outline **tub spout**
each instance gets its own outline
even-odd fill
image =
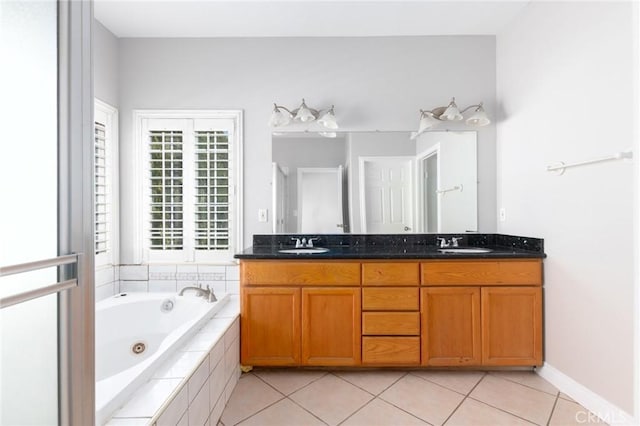
[[[200,287],[189,286],[182,288],[178,294],[179,296],[183,296],[185,292],[191,290],[195,292],[197,297],[201,297],[205,298],[208,302],[212,303],[218,300],[217,299],[214,293],[207,284],[206,290]]]

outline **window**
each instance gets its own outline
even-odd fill
[[[146,262],[202,262],[231,261],[240,240],[240,225],[241,211],[238,193],[241,160],[240,127],[241,113],[236,111],[162,112],[151,112],[137,111],[136,115],[139,129],[139,142],[143,174],[141,198],[142,202],[141,235],[142,260]]]
[[[96,266],[116,263],[118,233],[117,228],[117,144],[117,110],[104,102],[95,99],[94,117],[94,238],[95,262]]]

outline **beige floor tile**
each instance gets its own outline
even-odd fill
[[[240,423],[243,426],[299,426],[303,425],[308,426],[324,426],[325,424],[308,412],[298,406],[289,399],[284,399]]]
[[[290,395],[291,399],[330,425],[335,425],[341,422],[363,406],[373,398],[370,394],[343,380],[331,374],[328,374],[323,377],[294,393]]]
[[[368,404],[345,421],[341,426],[395,426],[399,425],[406,426],[424,426],[429,424],[378,398],[377,398],[368,403]]]
[[[335,375],[342,378],[359,387],[375,395],[379,394],[407,373],[403,371],[398,371],[378,370],[376,371],[344,371],[334,372]]]
[[[412,371],[411,374],[430,381],[445,387],[451,390],[467,395],[485,374],[484,372],[472,371]]]
[[[446,426],[506,426],[516,425],[531,426],[532,423],[470,398],[467,398],[449,419],[446,423]]]
[[[272,370],[259,370],[253,371],[256,375],[285,395],[289,395],[316,380],[327,374],[325,371],[301,370],[290,370],[286,369],[278,370]]]
[[[554,409],[549,425],[552,426],[588,425],[605,425],[606,423],[577,403],[569,401],[559,398]]]
[[[441,425],[459,404],[464,397],[458,393],[451,391],[440,386],[409,374],[401,379],[380,395],[380,398],[434,425]]]
[[[252,374],[246,374],[241,377],[232,394],[222,415],[221,420],[226,426],[231,426],[236,424],[277,401],[285,397]]]
[[[560,392],[559,395],[559,397],[564,399],[568,401],[575,402],[577,402],[568,395],[562,392]]]
[[[546,424],[548,420],[556,398],[548,394],[490,374],[484,377],[470,395],[472,398],[501,409],[518,416],[538,424]]]
[[[491,372],[490,374],[528,386],[555,396],[558,394],[558,389],[537,374],[532,371],[503,371],[497,372]]]

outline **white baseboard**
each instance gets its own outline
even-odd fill
[[[569,396],[609,425],[624,426],[640,426],[640,419],[634,419],[633,416],[621,409],[555,368],[545,362],[541,368],[536,369],[536,373],[552,384],[562,392]],[[585,418],[585,424],[588,424]]]

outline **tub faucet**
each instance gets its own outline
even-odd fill
[[[182,288],[178,294],[179,296],[183,296],[186,291],[192,290],[196,292],[196,297],[203,297],[207,299],[207,301],[211,303],[217,301],[217,299],[214,293],[208,285],[207,285],[205,290],[201,287],[189,286]]]

